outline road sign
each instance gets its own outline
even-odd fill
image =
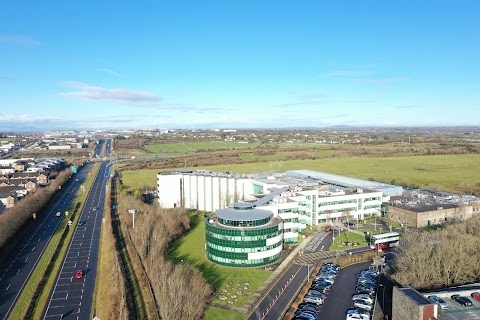
[[[65,211],[65,215],[68,216],[69,214],[69,212],[67,211]]]
[[[72,174],[73,173],[77,173],[77,166],[72,166],[71,169]]]

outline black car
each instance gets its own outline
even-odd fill
[[[472,302],[469,298],[455,294],[457,295],[452,295],[451,298],[453,301],[465,307],[468,306],[472,306]]]
[[[322,267],[327,266],[331,267],[338,271],[339,269],[340,271],[340,265],[337,264],[333,262],[326,262],[324,263],[323,263]]]
[[[344,225],[345,227],[349,227],[350,225],[350,227],[355,226],[355,223],[349,222],[345,222]]]
[[[310,303],[302,303],[298,305],[297,309],[307,308],[311,308],[316,310],[319,311],[320,311],[320,306]]]

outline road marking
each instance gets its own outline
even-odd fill
[[[323,245],[320,250],[323,251],[324,247]]]
[[[28,258],[29,257],[27,257],[24,262],[27,262]]]
[[[19,273],[21,269],[18,269],[17,273],[16,273],[18,276],[18,272]]]
[[[39,238],[37,242],[37,243],[40,242],[41,238]]]
[[[6,291],[9,290],[9,289],[11,285],[12,284],[9,284],[6,289]]]
[[[33,247],[32,252],[35,250],[35,247]]]
[[[66,294],[65,300],[69,299],[68,298],[68,291]]]

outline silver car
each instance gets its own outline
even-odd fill
[[[428,299],[433,302],[437,304],[442,309],[449,309],[449,305],[448,304],[445,300],[440,297],[436,296],[429,296]]]

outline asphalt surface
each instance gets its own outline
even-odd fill
[[[101,139],[98,144],[94,151],[93,157],[95,158],[99,158],[103,147],[103,144],[106,142],[102,139]]]
[[[254,313],[246,319],[277,319],[281,318],[283,312],[290,304],[292,298],[300,287],[304,285],[309,269],[315,264],[325,258],[322,254],[326,254],[330,258],[332,254],[323,251],[330,246],[332,239],[324,232],[320,232],[311,239],[302,256],[298,257],[294,263],[288,268],[277,282],[271,287],[266,296],[262,299]],[[311,260],[311,266],[304,260],[302,258],[311,254],[321,254],[316,258]]]
[[[55,232],[61,220],[64,219],[64,213],[68,209],[80,186],[86,178],[88,172],[91,168],[91,164],[86,164],[77,174],[73,176],[69,184],[65,186],[48,207],[40,212],[37,212],[37,217],[45,216],[44,221],[37,220],[38,224],[32,229],[31,234],[26,236],[11,253],[8,257],[5,258],[0,266],[0,319],[6,319],[11,311],[17,299],[31,275],[52,236]],[[62,213],[60,217],[55,216],[58,211]]]
[[[107,161],[103,162],[85,203],[84,208],[81,213],[73,235],[52,292],[51,292],[47,306],[43,314],[43,319],[89,319],[92,307],[93,297],[97,267],[99,245],[104,206],[106,184],[110,174],[110,165]],[[76,270],[82,270],[84,274],[82,278],[76,279]]]
[[[364,262],[344,268],[339,271],[331,290],[327,293],[327,297],[318,316],[319,319],[326,320],[332,320],[345,319],[345,313],[348,308],[353,307],[353,303],[351,298],[355,291],[356,279],[355,275],[359,272],[368,268],[372,264],[369,262]]]

